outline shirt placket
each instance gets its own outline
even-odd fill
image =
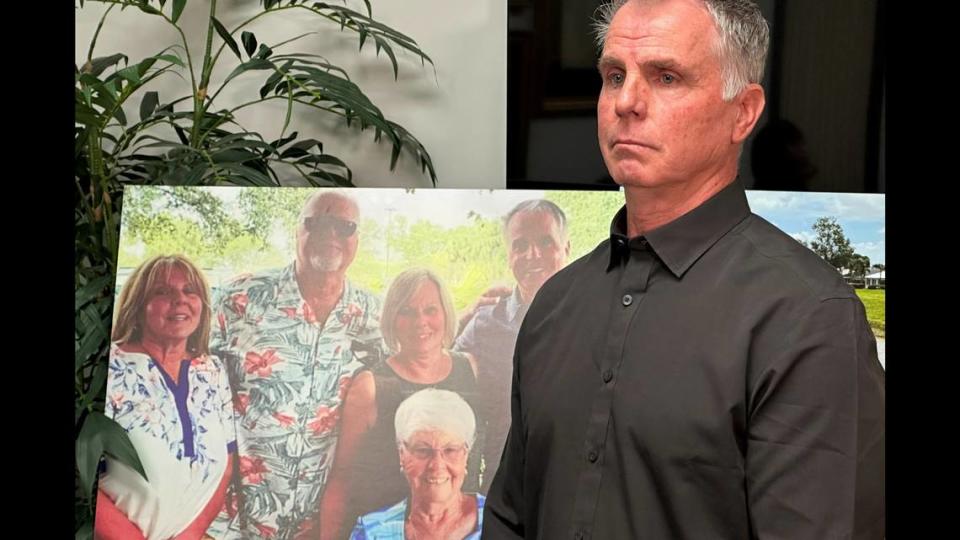
[[[574,540],[585,540],[593,537],[594,518],[600,493],[606,443],[615,389],[623,359],[623,352],[628,330],[643,301],[654,262],[653,254],[648,251],[646,241],[642,240],[637,242],[639,250],[634,248],[625,262],[610,271],[618,274],[613,297],[606,301],[612,302],[606,338],[598,365],[598,379],[593,383],[595,395],[591,406],[582,449],[583,462],[577,486],[577,494],[574,503],[571,536]],[[627,250],[625,239],[616,238],[611,249]]]

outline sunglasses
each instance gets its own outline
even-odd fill
[[[303,220],[304,228],[311,233],[320,233],[332,227],[336,235],[342,238],[349,238],[356,232],[357,226],[356,222],[351,221],[327,215],[304,217]]]

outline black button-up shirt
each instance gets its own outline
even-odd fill
[[[597,539],[785,539],[882,538],[884,534],[884,374],[861,302],[836,271],[809,250],[749,210],[742,185],[737,180],[701,206],[642,237],[627,238],[625,208],[613,220],[610,239],[551,278],[538,293],[524,321],[516,344],[512,396],[512,424],[500,467],[487,498],[482,538]]]

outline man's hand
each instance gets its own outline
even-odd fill
[[[461,333],[480,307],[488,305],[494,305],[503,297],[507,296],[512,293],[513,288],[503,284],[494,284],[484,291],[480,297],[471,305],[464,309],[460,317],[457,334]]]

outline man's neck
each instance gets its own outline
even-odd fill
[[[698,207],[737,179],[735,169],[732,173],[725,175],[716,175],[702,182],[683,182],[654,187],[628,186],[624,187],[627,212],[627,236],[631,238],[643,235],[671,222]]]
[[[327,311],[338,302],[343,292],[345,278],[342,272],[303,272],[297,267],[296,278],[301,295],[308,304],[315,310]]]

